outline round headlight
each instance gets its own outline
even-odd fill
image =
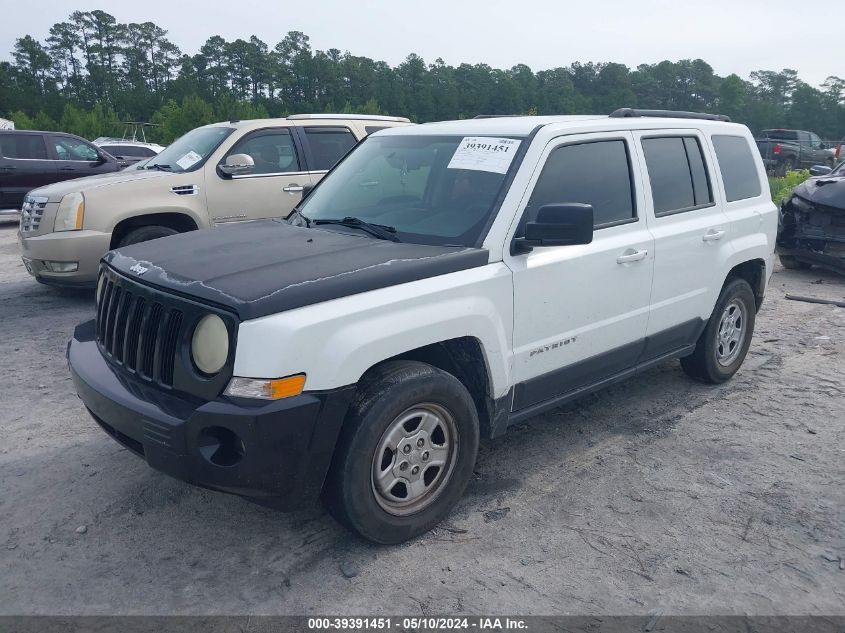
[[[220,371],[226,363],[229,351],[229,337],[227,328],[223,320],[218,315],[205,315],[197,325],[194,331],[192,339],[192,358],[197,368],[205,374],[214,374]]]

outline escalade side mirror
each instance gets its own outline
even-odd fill
[[[809,173],[810,171],[811,176],[822,176],[830,174],[832,170],[832,168],[828,166],[820,165],[814,165],[809,168]]]
[[[224,163],[218,166],[220,171],[227,176],[233,176],[247,173],[255,169],[254,161],[250,155],[246,154],[233,154],[226,157]]]
[[[544,247],[583,244],[590,244],[593,238],[594,216],[592,205],[577,203],[566,203],[564,204],[548,204],[541,207],[537,214],[536,220],[527,223],[525,227],[525,236],[515,240],[516,252],[527,252],[536,247]]]

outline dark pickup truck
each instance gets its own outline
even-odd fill
[[[832,167],[834,162],[833,153],[822,141],[819,136],[812,132],[801,130],[769,129],[763,130],[757,141],[757,145],[767,170],[772,171],[777,175],[782,175],[791,170],[801,168],[808,168],[814,165],[826,165]]]

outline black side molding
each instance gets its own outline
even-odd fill
[[[683,111],[660,110],[656,110],[625,108],[620,108],[611,113],[608,117],[613,118],[647,117],[666,118],[699,119],[727,122],[731,122],[730,117],[724,115]]]

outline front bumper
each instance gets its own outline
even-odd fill
[[[838,272],[845,273],[845,247],[840,248],[840,255],[826,253],[808,248],[804,248],[786,247],[778,245],[776,248],[776,254],[793,257],[808,264],[812,264]]]
[[[249,498],[256,502],[283,510],[295,509],[317,498],[330,465],[338,434],[354,391],[354,387],[319,393],[314,392],[267,403],[238,402],[221,399],[206,401],[153,387],[112,367],[101,354],[96,344],[94,320],[78,325],[68,347],[68,362],[77,393],[96,422],[117,441],[146,460],[151,467],[188,483]]]
[[[18,232],[18,238],[23,259],[28,271],[41,283],[63,286],[91,286],[95,284],[100,260],[109,249],[112,234],[88,230],[54,232],[31,237]],[[45,263],[46,261],[57,262],[78,262],[78,269],[73,272],[52,272]]]

